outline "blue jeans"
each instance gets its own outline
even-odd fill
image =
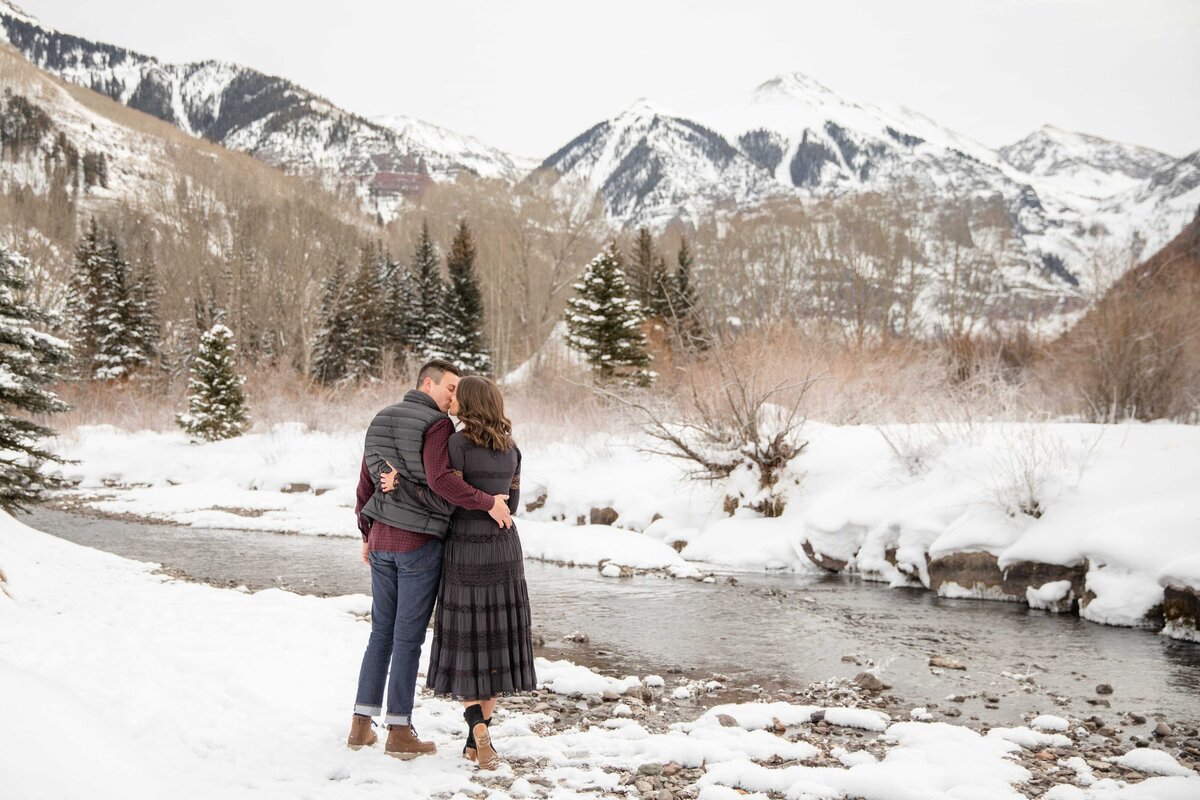
[[[385,725],[410,725],[421,651],[437,594],[441,574],[443,542],[435,538],[414,552],[369,552],[372,578],[372,629],[361,666],[354,713],[368,716],[381,715],[386,682],[387,694]],[[390,663],[391,681],[387,681]]]

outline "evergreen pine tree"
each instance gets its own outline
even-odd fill
[[[651,361],[642,329],[643,317],[640,303],[631,297],[631,290],[626,281],[621,253],[613,242],[589,264],[581,281],[573,286],[578,294],[568,300],[566,319],[568,330],[567,344],[583,353],[602,381],[607,382],[618,380],[634,385],[647,386],[653,381],[655,374],[647,369]]]
[[[685,237],[681,240],[677,260],[677,266],[670,295],[670,317],[674,337],[684,349],[703,350],[707,346],[697,313],[695,288],[692,281],[692,267],[694,260]]]
[[[334,270],[324,282],[322,303],[319,314],[319,327],[313,347],[312,372],[315,379],[324,384],[336,383],[346,377],[346,367],[351,354],[352,325],[346,310],[346,291],[347,277],[345,265],[339,259]]]
[[[201,336],[199,351],[191,366],[191,376],[189,380],[188,412],[177,415],[177,422],[190,435],[210,441],[232,438],[241,434],[247,422],[248,413],[243,385],[246,379],[236,372],[234,336],[228,327],[218,323]]]
[[[410,306],[407,342],[413,351],[425,358],[450,358],[444,307],[445,289],[440,269],[440,257],[432,241],[427,221],[422,224],[422,231],[414,251],[411,265],[414,293]]]
[[[159,305],[160,291],[157,276],[157,268],[148,251],[135,267],[133,271],[134,281],[131,294],[134,311],[133,340],[144,355],[147,363],[154,363],[160,355],[160,343],[162,336],[162,327],[159,314]]]
[[[107,269],[105,265],[105,243],[94,217],[76,248],[75,256],[78,273],[76,279],[69,282],[67,292],[68,324],[74,344],[75,362],[81,377],[92,377],[93,361],[100,336],[102,319],[99,312],[104,304],[106,293],[104,279]]]
[[[491,358],[485,343],[483,331],[483,301],[474,264],[476,252],[472,236],[466,221],[461,220],[447,258],[449,282],[445,307],[445,330],[449,345],[450,360],[471,373],[486,374],[491,372]]]
[[[346,324],[346,338],[344,380],[360,380],[376,374],[381,362],[383,341],[379,300],[379,251],[375,246],[366,245],[361,250],[359,267],[346,290],[343,307]]]
[[[69,351],[66,343],[37,329],[49,322],[48,315],[24,301],[22,297],[28,286],[28,261],[0,245],[0,508],[10,512],[39,501],[44,489],[56,482],[39,471],[39,461],[62,461],[38,444],[40,440],[54,433],[24,416],[34,413],[40,415],[64,411],[67,407],[56,395],[44,387],[58,379],[58,371],[68,359]]]
[[[94,379],[113,379],[127,376],[137,369],[148,364],[157,348],[158,326],[156,313],[153,309],[155,288],[144,289],[138,285],[139,278],[121,254],[115,239],[101,232],[93,219],[75,254],[80,273],[78,283],[72,285],[68,300],[75,321],[74,328],[86,374]]]
[[[415,294],[415,282],[407,265],[393,260],[389,254],[385,254],[380,262],[381,280],[379,329],[385,357],[393,365],[401,364],[410,350],[409,331],[411,308]]]
[[[639,229],[635,243],[629,278],[633,292],[633,296],[642,306],[644,315],[648,318],[666,318],[669,313],[670,278],[664,259],[656,252],[652,236],[648,227],[643,226]]]

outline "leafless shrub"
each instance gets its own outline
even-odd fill
[[[727,511],[742,506],[767,516],[779,516],[785,507],[786,497],[780,484],[791,462],[808,445],[801,435],[806,419],[803,409],[804,398],[815,379],[792,380],[773,374],[764,365],[769,339],[762,337],[748,358],[736,358],[733,346],[715,346],[694,363],[669,402],[649,395],[623,396],[601,388],[596,392],[635,412],[643,430],[655,444],[645,450],[688,462],[693,478],[712,481],[729,479],[733,493],[727,500]]]
[[[1046,508],[1048,482],[1052,475],[1066,466],[1066,453],[1061,442],[1051,437],[1044,425],[1024,424],[1017,427],[1004,427],[1000,445],[993,454],[990,477],[987,485],[993,502],[1011,517],[1021,514],[1040,519]]]

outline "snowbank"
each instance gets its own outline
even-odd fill
[[[931,585],[928,563],[961,554],[979,554],[973,566],[992,570],[991,583],[945,580],[938,589],[945,595],[1023,600],[1034,607],[1068,611],[1078,603],[1082,616],[1105,624],[1145,626],[1163,602],[1163,581],[1200,588],[1200,442],[1200,427],[1134,423],[1118,425],[985,423],[834,427],[810,421],[803,432],[809,444],[790,469],[801,481],[787,490],[788,505],[779,519],[724,514],[723,501],[731,486],[691,481],[678,461],[645,453],[646,440],[596,432],[576,442],[533,446],[524,453],[523,508],[517,511],[528,557],[695,576],[697,569],[810,571],[815,567],[848,568],[895,585]],[[81,428],[60,440],[59,451],[80,463],[61,468],[107,512],[129,512],[194,525],[357,536],[351,511],[361,451],[361,435],[317,433],[293,424],[224,442],[193,446],[181,433],[125,433],[104,427]],[[1030,585],[1000,587],[1001,575],[1027,564],[1055,567]],[[612,525],[582,525],[594,512],[615,519]]]
[[[63,798],[251,797],[414,798],[506,795],[458,754],[465,731],[459,704],[419,696],[414,714],[416,728],[439,745],[439,754],[404,763],[389,759],[378,746],[353,753],[343,745],[367,626],[357,614],[365,608],[364,597],[321,599],[272,590],[251,594],[170,580],[146,565],[77,546],[37,532],[0,513],[0,561],[11,596],[0,594],[0,708],[0,769],[7,797]],[[618,772],[635,772],[646,762],[708,768],[698,787],[704,797],[732,797],[742,790],[803,795],[905,798],[1022,797],[1016,786],[1030,774],[1008,757],[1018,744],[942,723],[889,723],[881,713],[862,709],[819,708],[781,703],[725,705],[663,732],[651,732],[635,719],[618,718],[583,729],[544,733],[549,716],[500,710],[493,732],[507,756],[542,761],[528,777],[513,781],[510,796],[544,796],[535,784],[545,782],[555,800],[596,797],[595,789],[617,790]],[[764,760],[803,761],[820,755],[815,745],[781,737],[766,729],[776,719],[803,724],[818,710],[832,723],[885,732],[883,760],[843,752],[842,767],[764,767]],[[567,662],[538,661],[539,677],[556,691],[587,694],[633,689],[638,678],[609,679]],[[1141,766],[1173,773],[1137,785],[1139,799],[1196,796],[1200,777],[1179,775],[1164,761]],[[71,728],[66,741],[47,725],[47,719]],[[739,725],[726,728],[717,714],[730,714]],[[1108,797],[1090,789],[1069,797]]]
[[[1169,561],[1158,573],[1158,583],[1162,586],[1173,586],[1179,588],[1188,588],[1200,593],[1200,552]],[[1200,520],[1196,520],[1196,538],[1200,540]]]
[[[636,569],[663,570],[677,577],[694,577],[700,574],[699,570],[668,545],[639,533],[601,525],[572,526],[559,523],[548,523],[522,519],[517,523],[525,557],[580,566],[597,566],[603,563]]]

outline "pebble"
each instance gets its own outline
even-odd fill
[[[855,684],[869,691],[878,692],[890,687],[873,674],[865,671],[857,674],[853,680]]]
[[[640,775],[649,776],[658,776],[663,773],[663,769],[662,765],[655,763],[647,763],[640,766],[638,771]]]
[[[721,726],[726,727],[738,727],[738,721],[733,717],[726,714],[718,714],[717,719]]]
[[[1174,731],[1169,725],[1163,722],[1159,722],[1155,727],[1154,731],[1154,735],[1161,738],[1173,735]]]
[[[1113,688],[1111,684],[1103,683],[1096,686],[1096,693],[1102,695],[1109,695],[1113,694]]]
[[[644,795],[653,791],[653,787],[650,782],[643,779],[639,779],[633,784],[639,793]]]
[[[656,796],[656,800],[673,800],[673,796],[670,790],[663,788],[657,792]]]
[[[967,666],[960,661],[941,656],[934,656],[929,658],[929,665],[933,667],[937,667],[945,669],[958,670],[966,670]]]

